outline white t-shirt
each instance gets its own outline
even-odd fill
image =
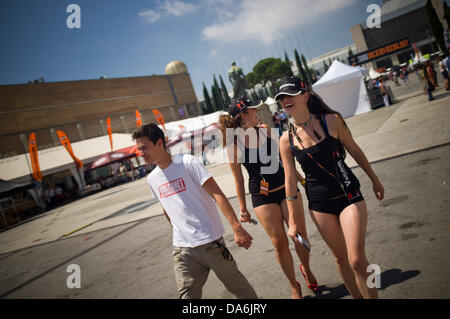
[[[216,205],[213,199],[202,187],[203,183],[213,176],[200,164],[196,158],[190,155],[175,155],[171,164],[166,169],[161,169],[157,166],[147,177],[147,181],[154,197],[158,199],[169,217],[173,227],[173,245],[180,247],[196,247],[216,240],[223,236],[224,230]]]

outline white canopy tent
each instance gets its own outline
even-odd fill
[[[182,133],[196,130],[200,130],[208,126],[213,123],[217,123],[220,115],[224,113],[223,111],[218,111],[216,112],[199,116],[194,118],[190,118],[177,121],[173,121],[165,124],[165,126],[169,140],[177,138]],[[162,128],[161,124],[158,126]]]
[[[371,110],[370,103],[367,93],[366,87],[364,82],[364,78],[368,73],[367,68],[355,67],[350,66],[335,60],[332,64],[327,72],[322,76],[320,80],[313,84],[312,89],[332,108],[341,113],[344,118],[359,114],[368,112]]]
[[[267,97],[266,101],[264,103],[268,105],[269,107],[269,111],[270,109],[271,113],[273,113],[277,111],[278,111],[278,106],[276,101],[271,97]]]
[[[412,63],[412,65],[415,65],[421,63],[427,62],[429,60],[428,58],[424,58],[420,52],[418,54],[417,52]]]
[[[376,79],[380,77],[381,75],[382,77],[382,75],[371,67],[370,67],[368,76],[369,76],[370,79]]]

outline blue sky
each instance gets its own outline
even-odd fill
[[[284,57],[284,50],[293,59],[295,47],[309,59],[335,49],[347,46],[353,43],[349,28],[353,25],[365,22],[370,13],[365,12],[370,3],[382,5],[382,0],[168,0],[10,0],[1,0],[0,5],[0,39],[2,43],[0,53],[0,85],[23,83],[42,77],[48,82],[93,79],[105,75],[109,78],[164,74],[165,67],[171,60],[181,60],[187,65],[198,99],[202,100],[202,81],[210,89],[214,74],[223,76],[226,86],[230,89],[227,72],[234,60],[247,74],[258,60],[271,56]],[[66,11],[67,5],[78,4],[81,10],[81,29],[69,29],[65,23],[69,15]]]

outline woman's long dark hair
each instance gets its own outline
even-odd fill
[[[311,90],[309,92],[310,94],[307,102],[307,106],[310,113],[319,116],[329,114],[335,114],[339,116],[342,120],[343,121],[345,126],[347,127],[347,125],[343,117],[338,111],[334,110],[325,103],[321,97]],[[340,147],[339,151],[341,156],[344,158],[346,157],[346,153],[345,149],[341,143],[340,142]],[[320,118],[319,117],[319,121],[322,122]]]

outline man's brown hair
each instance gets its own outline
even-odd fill
[[[139,138],[142,138],[147,137],[153,144],[157,143],[159,139],[161,139],[163,143],[164,149],[166,149],[166,142],[164,132],[154,123],[150,123],[146,125],[144,125],[135,130],[132,135],[132,139],[135,140]]]

